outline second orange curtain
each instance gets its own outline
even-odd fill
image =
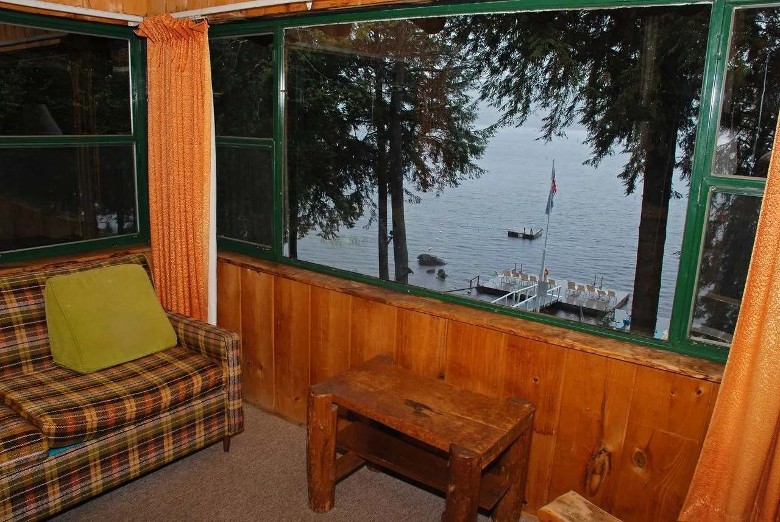
[[[173,19],[169,14],[146,19],[136,32],[148,40],[147,62],[148,108],[148,158],[150,219],[153,273],[162,305],[167,309],[206,321],[208,312],[209,236],[209,218],[212,159],[212,97],[207,23]]]
[[[717,522],[734,521],[776,521],[780,516],[780,452],[777,447],[780,424],[780,125],[776,131],[773,152],[744,296],[732,346],[710,426],[680,520]]]

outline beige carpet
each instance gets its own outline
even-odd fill
[[[83,521],[139,521],[160,522],[181,520],[194,521],[383,521],[439,521],[444,507],[443,498],[385,474],[370,471],[364,468],[337,484],[335,508],[326,514],[312,513],[307,506],[305,459],[305,429],[249,406],[245,408],[246,417],[245,432],[233,439],[230,452],[224,453],[220,444],[212,446],[73,509],[55,518],[56,522]],[[482,522],[490,519],[480,516]]]

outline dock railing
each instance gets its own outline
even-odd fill
[[[534,309],[538,286],[538,282],[534,284],[511,291],[491,301],[490,304],[502,304],[517,309],[530,310]],[[563,286],[559,285],[547,290],[545,299],[541,306],[543,308],[551,305],[559,301],[562,288]],[[523,300],[519,300],[522,295],[526,296]],[[512,305],[509,301],[513,301]]]
[[[560,299],[561,285],[548,289],[545,297],[539,308],[545,308],[559,301]],[[528,310],[534,310],[536,303],[536,291],[533,295],[529,296],[524,300],[513,305],[512,308]]]
[[[533,294],[535,297],[537,284],[533,284],[533,285],[522,287],[515,290],[509,292],[502,296],[490,301],[491,304],[496,304],[502,301],[505,301],[501,304],[509,305],[510,297],[516,304],[519,300],[521,295],[529,295],[533,290]],[[514,307],[517,305],[511,305]]]

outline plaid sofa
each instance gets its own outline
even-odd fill
[[[46,518],[184,456],[243,431],[238,335],[173,313],[167,314],[180,341],[176,347],[107,369],[83,375],[56,365],[51,357],[46,326],[43,291],[47,279],[55,275],[115,264],[131,263],[143,265],[151,277],[146,257],[136,254],[0,276],[0,521],[26,521]]]

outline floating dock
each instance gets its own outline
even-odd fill
[[[590,297],[586,295],[577,295],[568,291],[561,295],[561,300],[557,303],[560,308],[572,312],[579,313],[580,311],[585,315],[600,317],[614,309],[620,308],[626,304],[630,294],[625,292],[615,292],[615,296],[610,298],[600,298],[597,296]]]
[[[508,237],[517,238],[527,239],[531,240],[539,238],[542,234],[542,229],[535,230],[532,228],[527,229],[524,227],[522,231],[517,229],[509,229],[507,232]]]
[[[630,297],[630,293],[604,289],[591,285],[569,281],[559,283],[552,279],[547,279],[547,291],[538,304],[540,309],[555,307],[568,311],[594,317],[600,317],[614,309],[623,307]],[[538,286],[537,277],[517,270],[505,270],[493,278],[475,278],[477,292],[499,297],[491,303],[506,305],[514,308],[533,310],[537,303],[536,294]]]

